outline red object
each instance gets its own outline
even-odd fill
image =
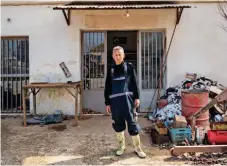
[[[164,99],[160,99],[158,102],[158,108],[161,109],[165,107],[167,104],[168,106],[168,100]]]
[[[215,145],[216,144],[227,144],[227,131],[218,131],[208,130],[207,134],[208,138],[208,142],[211,144]]]
[[[208,103],[209,96],[209,92],[204,90],[190,90],[186,91],[182,91],[181,98],[182,96],[182,114],[187,120],[190,125],[190,121],[187,118],[189,117],[198,111]],[[197,126],[201,126],[207,128],[209,128],[210,123],[209,122],[209,111],[204,112],[206,113],[201,114],[201,116],[196,119],[196,124]]]

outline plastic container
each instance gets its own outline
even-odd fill
[[[56,110],[54,114],[55,123],[61,123],[63,120],[63,114],[61,110]]]
[[[173,129],[169,129],[170,137],[172,142],[175,143],[173,142],[178,142],[185,141],[185,137],[189,142],[191,139],[191,128],[171,128]]]
[[[219,131],[215,130],[217,131],[208,130],[207,134],[208,140],[209,143],[214,145],[217,144],[227,144],[227,131]]]

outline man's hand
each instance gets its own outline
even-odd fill
[[[111,110],[110,105],[107,105],[106,107],[106,111],[109,115],[111,112]]]
[[[139,107],[140,103],[140,100],[139,99],[135,99],[134,104],[134,105],[136,108]]]

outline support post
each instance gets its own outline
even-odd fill
[[[176,24],[179,24],[183,10],[185,8],[177,8],[176,13]]]
[[[71,11],[72,10],[68,10],[67,14],[66,12],[63,8],[62,10],[63,14],[65,18],[66,22],[68,26],[70,25]]]
[[[23,102],[22,100],[23,104],[23,123],[24,127],[27,127],[26,112],[26,97],[27,93],[26,95],[26,89],[23,88],[22,95],[23,97],[22,98]]]
[[[78,91],[76,87],[75,92],[75,124],[77,127],[78,123]]]
[[[34,88],[32,89],[33,97],[33,105],[34,115],[36,115],[36,88]]]
[[[80,85],[79,89],[80,87],[80,117],[84,116],[83,115],[83,111],[82,113],[83,109],[83,84],[81,81]]]

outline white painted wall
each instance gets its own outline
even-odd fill
[[[42,81],[55,82],[65,82],[69,80],[65,78],[64,74],[59,66],[62,61],[64,61],[72,73],[71,81],[76,81],[80,80],[80,59],[79,52],[80,48],[79,31],[79,27],[73,26],[67,26],[64,19],[63,15],[61,11],[54,11],[47,6],[18,6],[13,7],[2,7],[2,36],[29,36],[30,72],[30,82],[38,82]],[[39,96],[38,94],[39,99],[37,105],[37,113],[44,112],[52,112],[57,109],[61,109],[65,112],[69,114],[73,114],[74,112],[73,98],[62,90],[54,99],[49,97],[49,92],[44,93],[45,90],[41,90]],[[7,22],[6,18],[11,18],[11,23]],[[76,16],[73,18],[76,19]]]
[[[227,74],[226,76],[227,68],[227,32],[220,28],[220,24],[225,22],[220,16],[216,4],[196,4],[197,8],[193,8],[189,10],[185,10],[183,13],[180,24],[177,28],[176,32],[168,58],[168,71],[167,75],[168,85],[174,85],[181,81],[184,76],[186,72],[195,72],[199,74],[207,76],[213,79],[218,81],[227,87]]]
[[[30,82],[40,81],[63,82],[69,81],[65,77],[59,66],[60,62],[64,61],[72,73],[71,81],[76,81],[80,80],[80,29],[92,30],[96,30],[100,29],[104,30],[129,29],[133,30],[138,29],[146,30],[149,29],[165,29],[167,36],[167,47],[174,27],[175,15],[175,10],[146,10],[130,11],[130,18],[123,17],[124,11],[106,11],[104,14],[103,11],[95,12],[97,11],[74,11],[72,14],[71,26],[67,26],[61,11],[53,11],[51,7],[47,6],[6,6],[2,8],[2,36],[29,36],[30,70]],[[167,79],[168,85],[173,85],[178,83],[183,79],[185,72],[196,72],[210,77],[219,81],[227,86],[227,78],[225,74],[227,70],[226,62],[227,58],[226,54],[227,50],[227,33],[220,28],[218,26],[221,19],[217,12],[215,4],[196,4],[197,8],[187,9],[184,11],[173,41],[168,60],[168,66]],[[57,109],[61,109],[68,114],[74,114],[74,109],[73,98],[63,90],[56,92],[55,97],[49,97],[50,92],[41,91],[37,105],[37,113],[52,112]],[[148,106],[152,96],[151,94],[146,93],[142,96],[142,102],[144,108]],[[11,23],[7,22],[6,18],[11,18]]]

